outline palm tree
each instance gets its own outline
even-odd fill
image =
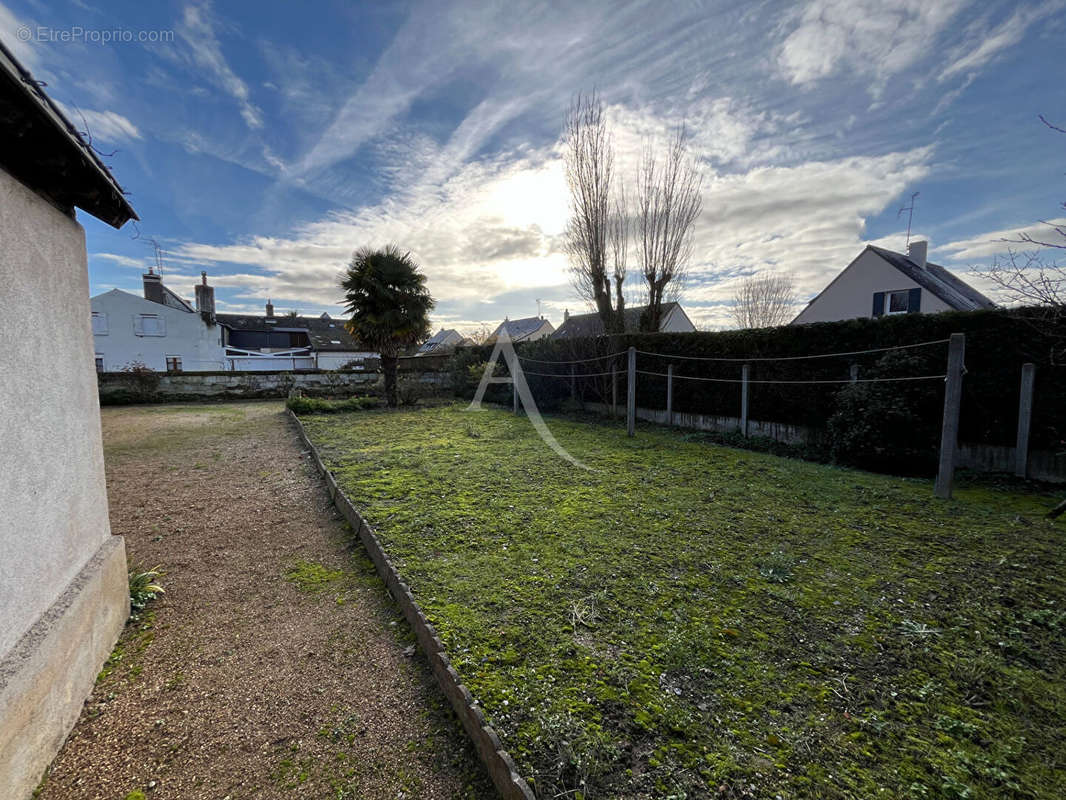
[[[393,245],[377,250],[365,247],[355,251],[348,267],[341,278],[340,285],[345,293],[345,310],[352,315],[345,328],[354,336],[379,353],[384,373],[386,402],[389,407],[397,407],[397,358],[401,349],[423,342],[430,334],[429,313],[435,304],[425,285],[425,277],[407,253],[403,253]]]

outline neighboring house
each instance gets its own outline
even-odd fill
[[[927,241],[917,241],[910,244],[907,255],[869,245],[821,292],[813,298],[791,324],[799,324],[911,313],[935,313],[954,310],[967,311],[996,307],[991,300],[943,267],[927,261]]]
[[[490,341],[495,341],[505,329],[511,342],[533,341],[550,336],[555,330],[553,325],[542,317],[531,317],[514,320],[505,319],[496,329],[490,337]]]
[[[0,318],[0,464],[0,662],[0,795],[11,800],[28,800],[76,720],[129,615],[127,566],[123,539],[110,533],[96,376],[93,367],[85,233],[75,216],[75,207],[118,229],[136,216],[116,180],[36,81],[0,42],[0,283],[3,287],[4,313]]]
[[[119,371],[132,365],[142,364],[155,371],[220,371],[228,368],[222,345],[223,329],[215,322],[213,288],[207,285],[206,273],[202,273],[202,284],[197,287],[197,305],[195,309],[164,285],[160,276],[151,270],[143,276],[143,298],[116,288],[91,298],[95,364],[98,371]]]
[[[268,300],[265,316],[221,313],[216,315],[218,324],[223,328],[222,339],[226,369],[241,371],[287,371],[299,369],[338,369],[350,365],[360,369],[365,362],[378,358],[378,354],[361,345],[347,330],[342,320],[334,320],[327,313],[315,318],[292,315],[275,316],[273,306]]]
[[[592,313],[577,315],[570,315],[568,309],[564,314],[564,323],[552,334],[553,338],[583,338],[603,335],[604,327],[598,313]],[[679,303],[675,302],[663,303],[659,332],[666,333],[693,332],[697,330]],[[625,332],[630,333],[639,331],[640,318],[646,306],[625,308],[624,317]]]
[[[463,336],[453,329],[442,329],[421,345],[416,353],[416,356],[436,355],[449,353],[462,344],[465,340]]]

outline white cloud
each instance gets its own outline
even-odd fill
[[[29,42],[24,40],[20,33],[31,28],[34,22],[25,20],[21,20],[8,8],[0,2],[0,38],[11,51],[23,66],[32,71],[38,69],[39,61],[37,52]]]
[[[1063,7],[1061,0],[1053,0],[1034,7],[1021,7],[1016,9],[1013,14],[999,25],[991,29],[984,25],[975,26],[967,38],[951,53],[951,62],[938,77],[942,81],[960,74],[974,74],[988,64],[992,59],[1003,51],[1018,44],[1031,25]]]
[[[177,261],[193,264],[215,263],[212,281],[239,290],[242,297],[331,307],[340,299],[336,280],[355,247],[395,242],[410,250],[428,276],[430,289],[440,303],[436,319],[464,324],[481,319],[498,321],[515,297],[543,297],[547,311],[583,310],[568,287],[567,263],[560,246],[567,215],[568,196],[558,145],[476,161],[469,160],[484,132],[510,113],[506,107],[480,107],[443,147],[417,136],[389,157],[395,189],[382,203],[355,211],[335,213],[282,237],[258,237],[224,246],[188,242],[169,249]],[[771,269],[794,273],[800,294],[814,295],[863,248],[866,218],[884,211],[929,170],[930,148],[897,153],[810,162],[789,166],[762,166],[734,176],[709,173],[704,184],[704,213],[696,228],[693,275],[682,301],[705,326],[728,326],[727,308],[738,276]],[[693,138],[694,154],[706,160],[738,157],[760,125],[774,122],[745,114],[728,101],[708,104],[705,118],[718,117],[727,135]],[[635,170],[640,141],[666,130],[662,116],[612,106],[611,119],[628,124],[629,132],[618,136],[618,170],[627,176]],[[229,265],[253,267],[215,279]]]
[[[241,116],[250,128],[260,128],[263,124],[262,111],[252,102],[247,84],[232,70],[224,56],[211,19],[209,3],[198,5],[193,3],[185,7],[181,22],[177,28],[177,33],[189,47],[191,58],[195,65],[207,73],[207,78],[220,89],[230,95],[237,103]]]
[[[787,79],[795,85],[809,85],[845,69],[873,79],[872,90],[876,97],[886,80],[934,52],[934,44],[939,34],[952,20],[965,4],[967,0],[888,0],[811,0],[798,15],[798,24],[784,40],[777,54],[777,65]]]
[[[1036,246],[1016,242],[1023,233],[1037,240],[1057,242],[1060,238],[1051,226],[1066,226],[1066,217],[1016,227],[1002,229],[951,242],[937,248],[937,251],[945,253],[946,257],[954,261],[963,261],[986,260],[996,255],[1005,253],[1009,250],[1020,251],[1028,251],[1040,249]]]
[[[95,141],[115,142],[142,138],[140,131],[128,118],[116,112],[108,110],[102,111],[74,108],[57,102],[64,114],[78,130],[88,134]]]
[[[148,266],[147,258],[135,258],[122,255],[104,252],[92,253],[90,257],[93,259],[101,259],[111,261],[119,266],[132,268],[143,269]]]

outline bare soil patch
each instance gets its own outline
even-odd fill
[[[330,502],[279,402],[208,406],[153,406],[104,409],[103,420],[112,531],[125,537],[131,565],[163,568],[166,596],[127,627],[73,731],[38,791],[41,800],[122,800],[143,791],[147,798],[420,798],[492,797],[491,786],[422,660],[409,654],[413,637],[359,545]]]

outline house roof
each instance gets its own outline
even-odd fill
[[[499,336],[505,327],[509,338],[513,340],[519,340],[532,334],[538,331],[547,321],[541,317],[536,316],[514,320],[506,320],[500,324],[494,332],[492,336]]]
[[[42,89],[43,84],[33,78],[30,72],[18,62],[11,51],[0,43],[0,167],[69,214],[77,207],[116,228],[137,217],[119,184],[91,147]]]
[[[301,331],[307,333],[313,349],[322,352],[332,351],[341,352],[370,352],[371,348],[365,347],[353,336],[346,329],[343,321],[325,317],[291,317],[286,315],[270,317],[255,315],[220,313],[215,315],[217,323],[232,330],[265,332],[274,331]],[[268,318],[274,322],[267,322]]]
[[[455,329],[442,329],[422,344],[417,352],[418,355],[425,355],[438,352],[448,348],[453,348],[459,345],[463,341],[463,337]]]
[[[604,327],[598,313],[572,315],[552,334],[553,338],[581,338],[599,336],[604,334]],[[639,331],[640,317],[647,306],[627,307],[624,312],[624,325],[626,333]],[[675,307],[680,307],[678,302],[667,302],[662,304],[661,313],[661,320],[665,320],[669,314]]]
[[[990,299],[943,267],[929,262],[922,268],[905,255],[869,244],[866,249],[872,250],[920,286],[928,290],[954,310],[965,311],[994,308],[995,304]]]

